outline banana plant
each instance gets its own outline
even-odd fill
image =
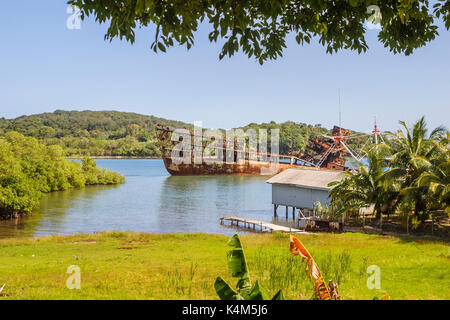
[[[216,280],[214,286],[218,295],[221,300],[269,300],[267,293],[257,281],[252,285],[250,278],[247,264],[241,242],[237,233],[232,236],[227,244],[233,248],[227,252],[228,268],[233,277],[239,279],[234,290],[225,280],[219,276]],[[284,300],[284,295],[280,289],[271,300]]]

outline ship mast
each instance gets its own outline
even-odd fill
[[[342,132],[341,117],[341,102],[340,89],[338,89],[338,95],[339,111],[339,135],[342,136]]]
[[[342,128],[341,105],[341,98],[340,89],[338,89],[338,96],[339,118],[339,130],[338,134],[329,136],[330,135],[322,135],[325,137],[333,140],[334,142],[330,147],[321,157],[319,161],[316,165],[316,168],[319,169],[327,158],[331,152],[338,150],[343,147],[343,149],[347,151],[354,159],[358,161],[358,158],[345,141],[344,136],[342,132]]]
[[[375,144],[378,145],[378,137],[379,131],[377,127],[376,118],[375,116],[375,121],[374,128],[373,132],[375,136]]]
[[[371,132],[374,134],[375,146],[377,146],[379,142],[379,138],[384,144],[384,140],[381,134],[381,131],[378,129],[376,116],[375,115],[374,126],[374,130]]]

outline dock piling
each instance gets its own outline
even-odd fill
[[[239,226],[239,222],[243,222],[243,228],[251,229],[256,230],[256,225],[260,225],[260,231],[263,232],[274,232],[272,231],[295,233],[303,233],[307,234],[307,232],[289,227],[277,225],[271,223],[255,220],[246,219],[232,216],[228,217],[220,217],[221,224],[224,224],[224,221],[230,221],[231,225],[234,225],[234,222],[236,222],[236,226]]]

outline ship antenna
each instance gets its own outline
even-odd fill
[[[375,139],[375,145],[378,145],[378,136],[380,133],[379,128],[378,130],[376,117],[375,115],[374,120],[375,118],[374,124],[374,128],[373,132]]]
[[[338,93],[339,109],[339,134],[342,135],[341,124],[341,100],[340,89],[338,89]]]

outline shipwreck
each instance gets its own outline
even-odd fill
[[[158,142],[166,169],[172,175],[259,175],[264,174],[271,175],[279,173],[290,168],[300,168],[338,170],[342,171],[347,170],[346,161],[349,152],[345,143],[352,131],[334,126],[331,136],[327,135],[311,137],[304,151],[291,152],[287,155],[270,153],[258,148],[256,150],[248,147],[249,141],[245,140],[225,138],[220,141],[220,145],[216,145],[213,152],[205,152],[208,147],[199,133],[183,128],[188,135],[181,138],[173,138],[173,134],[178,128],[161,125],[156,125],[155,129]],[[191,150],[178,151],[187,161],[175,161],[173,154],[174,149],[185,140],[194,140],[199,137],[202,157],[200,162],[194,158],[199,150],[195,150],[195,142]],[[213,159],[217,159],[220,154],[220,159],[228,159],[221,161],[207,161]]]

